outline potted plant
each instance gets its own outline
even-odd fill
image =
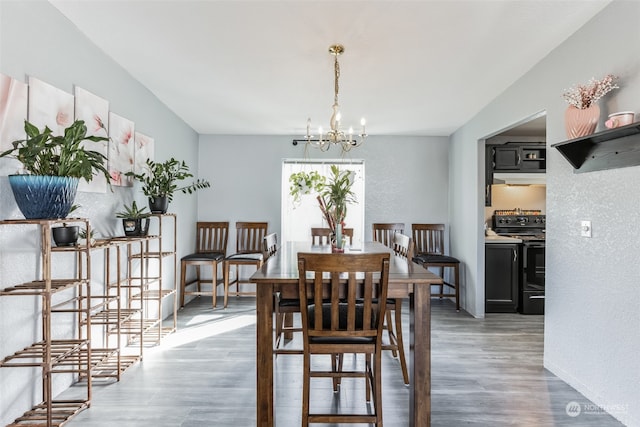
[[[121,218],[124,230],[126,236],[132,237],[141,236],[145,236],[148,234],[150,212],[145,212],[146,208],[139,208],[134,200],[129,207],[125,204],[122,211],[116,213],[116,218]]]
[[[147,159],[146,164],[146,172],[138,174],[129,171],[126,176],[132,176],[137,180],[141,182],[143,194],[149,198],[149,206],[152,213],[165,213],[168,208],[168,204],[172,201],[174,193],[178,191],[190,194],[197,190],[210,187],[210,183],[206,180],[199,179],[186,186],[178,187],[177,182],[193,177],[186,163],[172,158],[163,162],[155,162],[151,159]]]
[[[313,192],[320,192],[324,187],[326,181],[325,177],[321,175],[316,171],[307,172],[301,171],[302,172],[292,173],[289,178],[290,186],[290,193],[294,200],[294,204],[300,203],[302,195],[307,195]]]
[[[66,128],[63,135],[53,135],[52,130],[46,127],[41,131],[34,125],[25,120],[24,128],[27,138],[12,142],[13,148],[0,153],[0,157],[7,157],[16,159],[22,163],[24,174],[10,175],[9,180],[16,202],[20,210],[27,219],[41,219],[64,218],[68,215],[75,199],[79,179],[83,178],[90,182],[95,174],[102,173],[109,180],[109,175],[105,165],[106,158],[102,153],[84,149],[83,141],[88,140],[96,142],[108,141],[108,138],[96,136],[87,136],[87,128],[83,120],[78,120]]]
[[[57,247],[76,246],[79,236],[79,226],[70,226],[65,222],[63,222],[62,226],[56,227],[51,227],[52,233],[52,237]],[[69,215],[70,214],[80,207],[74,204],[69,211]]]
[[[331,165],[331,174],[328,178],[328,183],[324,178],[314,189],[319,193],[317,197],[322,213],[331,231],[331,240],[333,252],[342,252],[344,247],[343,230],[345,225],[344,221],[347,213],[347,205],[351,203],[357,203],[356,197],[351,189],[353,185],[355,176],[354,171],[348,170],[341,170],[337,165]]]

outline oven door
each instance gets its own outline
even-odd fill
[[[545,243],[542,241],[525,241],[523,244],[523,268],[521,300],[520,306],[523,314],[544,314],[545,284]]]

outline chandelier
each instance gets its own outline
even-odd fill
[[[351,151],[351,148],[360,146],[367,136],[365,129],[366,120],[362,118],[360,123],[361,127],[360,133],[355,136],[352,126],[346,133],[341,127],[341,117],[340,108],[338,100],[340,68],[338,60],[338,56],[344,52],[344,46],[337,44],[329,47],[329,53],[334,55],[334,103],[332,107],[332,112],[329,129],[324,135],[322,127],[318,127],[318,137],[311,135],[311,118],[307,119],[306,134],[304,139],[293,139],[293,145],[297,145],[300,142],[305,142],[307,146],[311,146],[327,152],[332,145],[340,146],[343,152]]]

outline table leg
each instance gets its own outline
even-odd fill
[[[256,303],[257,313],[256,324],[257,333],[257,427],[271,427],[275,425],[274,418],[274,384],[273,361],[273,342],[272,331],[273,325],[272,321],[273,317],[273,284],[262,284],[257,285],[257,299]]]
[[[430,285],[414,285],[414,292],[410,294],[410,388],[410,426],[430,426],[431,401],[430,370]]]

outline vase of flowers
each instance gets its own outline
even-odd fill
[[[345,225],[344,220],[346,216],[348,204],[357,202],[355,195],[351,189],[354,182],[354,171],[346,170],[341,170],[337,165],[331,165],[331,176],[320,193],[317,198],[322,212],[332,232],[332,249],[337,252],[342,252],[344,249],[344,241],[342,231]]]
[[[617,78],[610,74],[599,80],[593,78],[586,84],[577,85],[564,92],[563,96],[569,105],[565,113],[565,125],[568,138],[572,139],[592,134],[596,130],[600,115],[600,108],[596,102],[601,98],[614,89],[619,88],[613,81]]]

